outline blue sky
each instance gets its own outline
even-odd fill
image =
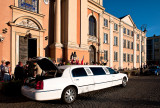
[[[153,34],[160,35],[160,0],[103,0],[104,6],[107,12],[119,18],[120,17],[130,14],[134,22],[139,29],[140,29],[141,25],[143,24],[147,24],[147,36],[149,37],[155,35]]]

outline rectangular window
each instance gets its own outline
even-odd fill
[[[85,70],[83,69],[85,68],[75,68],[77,69],[73,69],[72,72],[72,76],[75,77],[83,77],[88,76]]]
[[[114,23],[114,30],[118,31],[118,24]]]
[[[124,38],[123,43],[123,48],[126,48],[126,40]]]
[[[158,37],[157,39],[154,39],[154,42],[159,42],[159,41]]]
[[[127,35],[130,35],[130,31],[131,30],[127,29]]]
[[[104,33],[104,43],[108,43],[108,34]]]
[[[126,34],[126,28],[123,28],[123,33]]]
[[[114,52],[114,61],[118,61],[118,52]]]
[[[39,0],[18,0],[18,7],[25,9],[29,11],[35,12],[38,13],[38,6]]]
[[[137,34],[137,39],[139,39],[139,34]]]
[[[131,49],[133,49],[133,42],[131,42]]]
[[[90,68],[93,74],[96,75],[106,75],[105,71],[103,69],[99,67],[92,67]]]
[[[132,30],[131,32],[131,36],[134,36],[134,32]]]
[[[123,61],[126,62],[126,54],[124,52],[123,57]]]
[[[139,63],[139,55],[137,55],[137,63]]]
[[[127,54],[127,62],[130,62],[130,54]]]
[[[137,51],[139,51],[139,44],[137,44]]]
[[[104,19],[104,26],[107,27],[108,27],[108,20],[106,19]]]
[[[107,61],[108,59],[108,51],[104,50],[104,60]]]
[[[130,49],[130,41],[127,41],[127,48]]]
[[[114,46],[118,46],[118,37],[114,36]]]
[[[144,41],[144,37],[142,35],[142,41]]]
[[[142,45],[141,50],[143,53],[144,51],[144,45]]]
[[[133,62],[133,53],[131,56],[131,62]]]

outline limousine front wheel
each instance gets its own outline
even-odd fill
[[[126,87],[127,83],[127,79],[124,77],[122,81],[122,87]]]
[[[75,88],[73,87],[67,87],[63,92],[62,97],[62,101],[65,103],[69,104],[75,101],[77,96],[77,92]]]

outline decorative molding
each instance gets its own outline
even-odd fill
[[[103,10],[105,10],[105,8],[96,2],[92,0],[89,0],[87,1],[93,4],[99,8]]]
[[[22,26],[36,29],[40,29],[36,23],[29,19],[25,19],[23,20],[19,23],[15,25]]]
[[[97,37],[89,35],[88,36],[88,42],[98,43],[98,41]]]
[[[10,5],[10,8],[13,9],[25,12],[32,14],[37,16],[44,17],[45,15],[34,12],[23,9],[12,5]]]

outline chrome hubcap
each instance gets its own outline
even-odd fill
[[[123,84],[125,87],[126,83],[126,80],[123,80]]]
[[[74,101],[76,95],[74,90],[72,89],[68,89],[65,94],[65,99],[67,102],[71,102]]]

